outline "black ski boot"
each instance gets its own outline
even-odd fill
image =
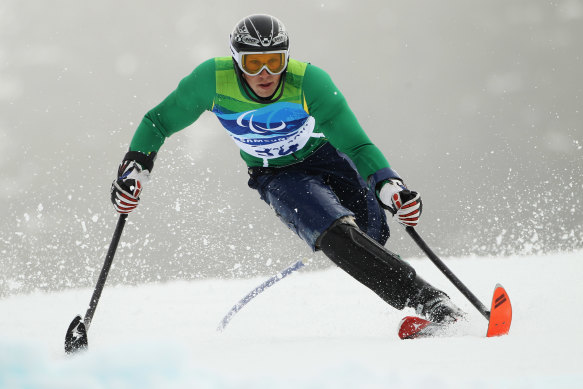
[[[465,318],[466,313],[456,306],[446,294],[429,284],[417,275],[414,284],[417,292],[412,299],[408,302],[407,306],[415,309],[416,314],[424,318],[433,322],[447,324],[453,323]]]
[[[368,236],[360,230],[352,218],[346,217],[340,219],[335,223],[319,238],[317,245],[332,261],[358,281],[369,288],[390,305],[400,310],[406,307],[411,307],[416,309],[417,314],[437,323],[454,322],[466,315],[450,301],[449,297],[420,278],[409,264]]]

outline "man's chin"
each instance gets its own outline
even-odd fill
[[[271,96],[275,91],[275,88],[269,87],[271,88],[267,88],[259,87],[255,92],[259,97],[263,97],[263,98]]]

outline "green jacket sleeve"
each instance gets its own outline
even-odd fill
[[[377,172],[391,170],[389,164],[381,151],[371,142],[348,105],[344,97],[326,72],[315,66],[309,64],[306,70],[303,86],[306,100],[310,115],[315,118],[318,131],[322,131],[331,144],[336,148],[347,155],[354,163],[360,175],[366,180]]]
[[[194,123],[205,110],[211,110],[216,89],[215,62],[213,58],[200,65],[180,82],[177,88],[157,106],[146,114],[139,125],[130,144],[130,150],[148,154],[153,151],[157,152],[163,144],[166,138]]]

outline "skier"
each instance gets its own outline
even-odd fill
[[[153,168],[156,155],[167,137],[191,125],[205,110],[212,111],[240,149],[241,156],[248,166],[249,186],[258,191],[261,198],[274,209],[277,216],[315,251],[320,250],[338,266],[397,309],[414,308],[417,314],[437,323],[452,323],[462,318],[464,313],[452,303],[448,296],[422,279],[410,265],[383,247],[390,235],[385,209],[403,226],[416,226],[422,210],[422,204],[419,194],[408,189],[399,175],[392,169],[382,153],[368,138],[342,95],[325,71],[313,65],[290,58],[288,34],[282,22],[270,15],[251,15],[238,22],[230,36],[231,57],[212,58],[196,67],[165,100],[146,114],[137,128],[111,189],[111,199],[117,212],[128,214],[137,207],[143,186]]]

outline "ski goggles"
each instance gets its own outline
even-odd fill
[[[265,68],[269,74],[276,75],[281,74],[286,68],[288,61],[288,50],[280,50],[282,51],[260,52],[244,52],[236,53],[235,59],[240,69],[248,75],[252,76],[259,75]]]

